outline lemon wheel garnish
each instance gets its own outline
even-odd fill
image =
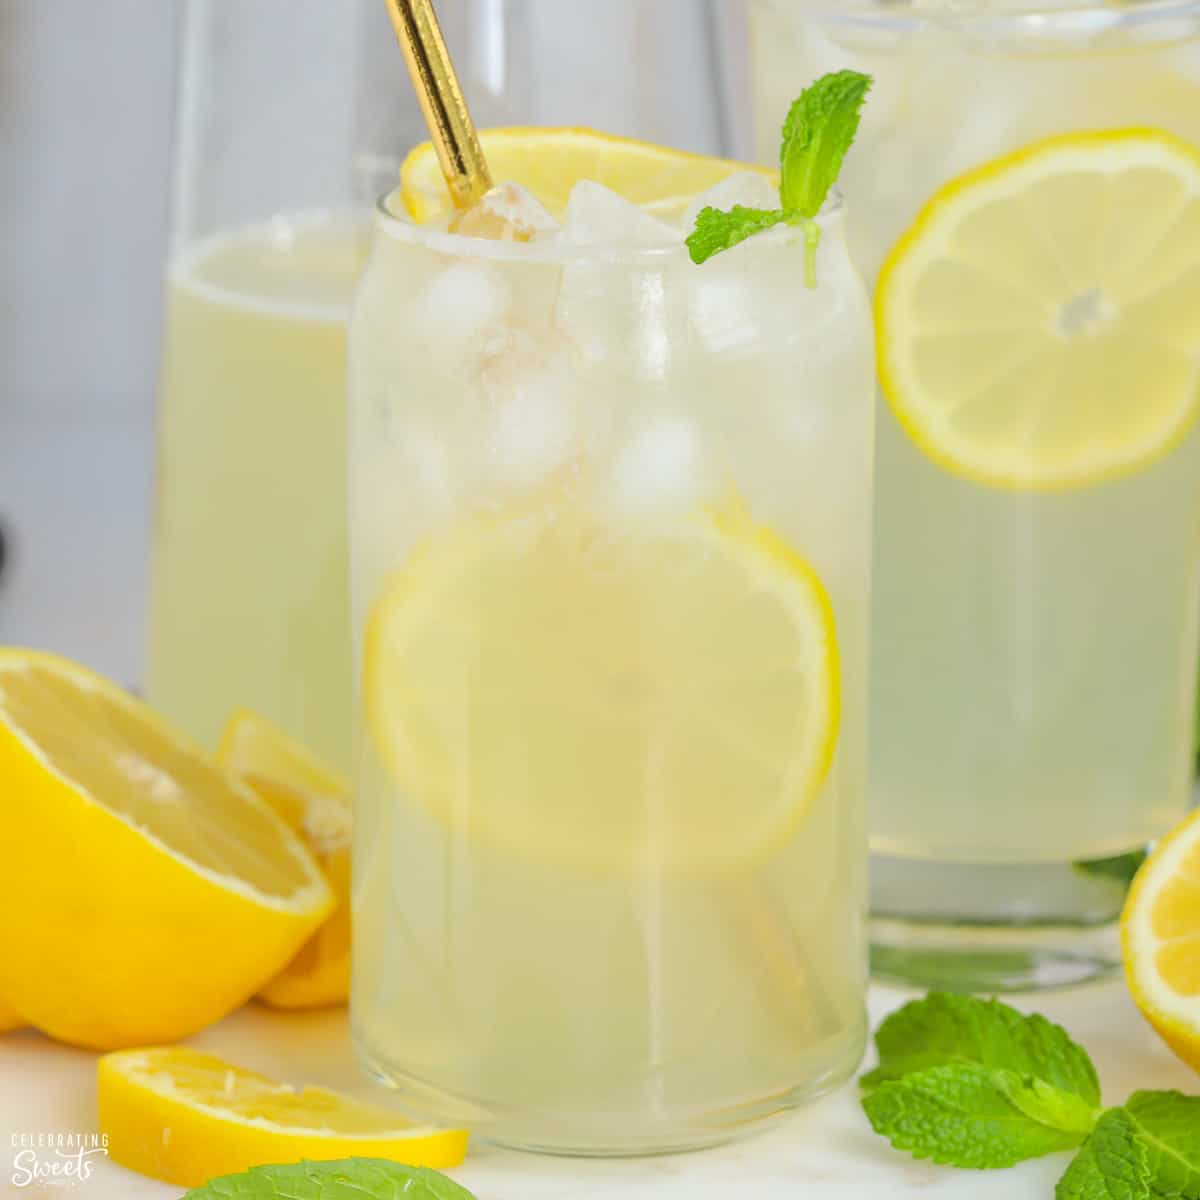
[[[461,1163],[467,1147],[467,1132],[412,1125],[394,1112],[316,1087],[295,1089],[183,1046],[121,1051],[101,1058],[97,1067],[98,1116],[112,1159],[128,1168],[181,1187],[197,1187],[215,1177],[242,1172],[259,1165],[363,1156],[390,1159],[414,1166],[447,1167]]]
[[[1121,923],[1125,972],[1133,998],[1146,1018],[1181,1058],[1200,1071],[1200,928],[1200,813],[1193,815],[1158,845],[1137,875],[1128,895]]]
[[[529,859],[609,870],[646,868],[682,871],[717,869],[766,853],[796,828],[819,789],[831,762],[838,728],[838,666],[833,611],[813,569],[771,532],[734,511],[635,530],[609,528],[581,514],[477,519],[413,555],[376,602],[366,632],[363,677],[365,712],[374,748],[403,794],[465,838]]]
[[[602,184],[650,212],[666,216],[679,215],[693,197],[733,174],[755,169],[739,162],[707,157],[581,128],[547,128],[515,127],[480,131],[480,140],[495,182],[512,181],[527,187],[551,212],[562,212],[574,185],[584,179]],[[427,223],[450,215],[451,204],[432,145],[428,141],[412,149],[401,167],[401,199],[409,215],[418,223]],[[771,179],[777,178],[777,172],[762,168],[762,174]]]
[[[1173,449],[1194,425],[1200,400],[1200,150],[1170,135],[1155,130],[1125,130],[1054,137],[973,170],[936,193],[882,268],[876,299],[879,370],[884,393],[897,420],[917,445],[942,467],[977,483],[1020,490],[1056,490],[1082,486],[1137,471]]]
[[[291,959],[328,913],[334,900],[317,864],[298,836],[251,790],[181,739],[147,707],[85,668],[39,651],[0,650],[0,870],[14,918],[0,924],[0,993],[27,1022],[63,1041],[104,1049],[182,1038],[219,1019],[244,1002]]]
[[[227,721],[217,759],[240,776],[304,839],[323,871],[336,897],[335,908],[290,963],[257,994],[259,999],[275,1008],[306,1009],[345,1004],[348,1000],[351,965],[351,929],[350,898],[352,821],[349,782],[270,722],[250,710],[239,710]]]

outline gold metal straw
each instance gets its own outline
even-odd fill
[[[435,13],[432,0],[387,0],[389,14],[404,56],[449,191],[456,209],[465,210],[477,203],[492,187],[491,176]]]

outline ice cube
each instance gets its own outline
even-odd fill
[[[691,304],[691,319],[693,327],[706,349],[716,355],[735,355],[740,350],[753,345],[760,337],[760,328],[756,313],[758,302],[745,278],[738,274],[716,270],[712,268],[697,272],[693,284]]]
[[[610,189],[592,181],[584,180],[575,185],[569,197],[560,239],[564,242],[577,245],[629,246],[666,246],[680,242],[680,232],[646,213],[637,206]]]
[[[460,261],[452,264],[435,276],[418,299],[416,311],[426,338],[445,352],[461,354],[478,345],[502,320],[508,311],[512,298],[510,286],[502,274],[491,264],[479,261]]]
[[[656,511],[694,508],[702,499],[707,480],[703,444],[694,426],[684,418],[662,417],[640,429],[617,454],[607,486],[608,502],[612,510],[625,515],[648,514]]]
[[[506,182],[493,188],[471,209],[455,217],[450,224],[451,231],[460,235],[494,240],[528,242],[538,236],[551,234],[559,229],[559,224],[534,195],[516,182]]]
[[[483,436],[488,480],[509,487],[522,488],[534,485],[567,463],[578,447],[571,372],[566,356],[561,353],[540,354],[529,346],[504,353],[483,371],[480,379],[485,407]]]
[[[408,430],[400,440],[395,458],[398,469],[406,475],[406,490],[414,494],[429,511],[439,513],[450,510],[453,496],[452,475],[446,446],[439,438],[416,430]]]
[[[556,324],[587,359],[621,373],[647,379],[663,378],[686,343],[686,307],[678,302],[670,275],[675,268],[669,260],[632,264],[585,257],[565,263],[556,309]],[[681,234],[605,187],[583,180],[571,191],[560,241],[571,245],[610,248],[650,249],[680,245]]]
[[[706,207],[728,210],[736,206],[761,209],[777,209],[780,205],[778,189],[762,173],[754,171],[743,171],[732,174],[692,199],[681,222],[681,227],[685,235],[694,228],[696,217],[700,211]]]

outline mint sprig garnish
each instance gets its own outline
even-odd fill
[[[872,84],[872,77],[853,71],[845,70],[825,75],[805,90],[793,104],[782,128],[780,210],[762,210],[737,206],[728,211],[707,207],[699,213],[687,243],[692,260],[697,264],[761,231],[781,223],[805,226],[808,251],[806,274],[810,286],[815,286],[815,253],[820,233],[814,220],[838,174],[858,129],[862,104]]]
[[[808,218],[815,217],[838,176],[845,157],[857,134],[862,106],[873,81],[870,76],[848,69],[824,76],[803,92],[791,107],[783,126],[780,198],[784,209]]]
[[[736,206],[727,211],[706,206],[697,216],[694,229],[687,242],[692,260],[699,264],[721,251],[729,249],[754,234],[788,220],[788,214],[781,210],[768,210]]]
[[[415,1168],[388,1160],[364,1158],[351,1158],[343,1160],[255,1167],[241,1174],[223,1176],[185,1194],[184,1200],[345,1200],[475,1200],[472,1194],[445,1176],[428,1168]]]
[[[883,1021],[876,1035],[880,1066],[862,1077],[863,1105],[873,1128],[897,1148],[944,1165],[979,1169],[1002,1168],[1051,1152],[1080,1147],[1056,1189],[1057,1200],[1200,1200],[1200,1099],[1175,1092],[1136,1092],[1123,1106],[1103,1111],[1097,1073],[1085,1051],[1060,1027],[1037,1015],[1026,1015],[998,1001],[933,992],[924,999],[911,1002]]]

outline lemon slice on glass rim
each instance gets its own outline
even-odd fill
[[[514,181],[531,191],[550,212],[562,213],[573,185],[583,180],[600,183],[648,212],[667,219],[681,214],[692,198],[734,174],[757,170],[774,182],[779,172],[739,162],[704,156],[582,128],[506,127],[480,130],[479,139],[496,183]],[[413,149],[402,164],[400,197],[408,214],[420,225],[448,217],[453,210],[432,144],[426,141]]]

